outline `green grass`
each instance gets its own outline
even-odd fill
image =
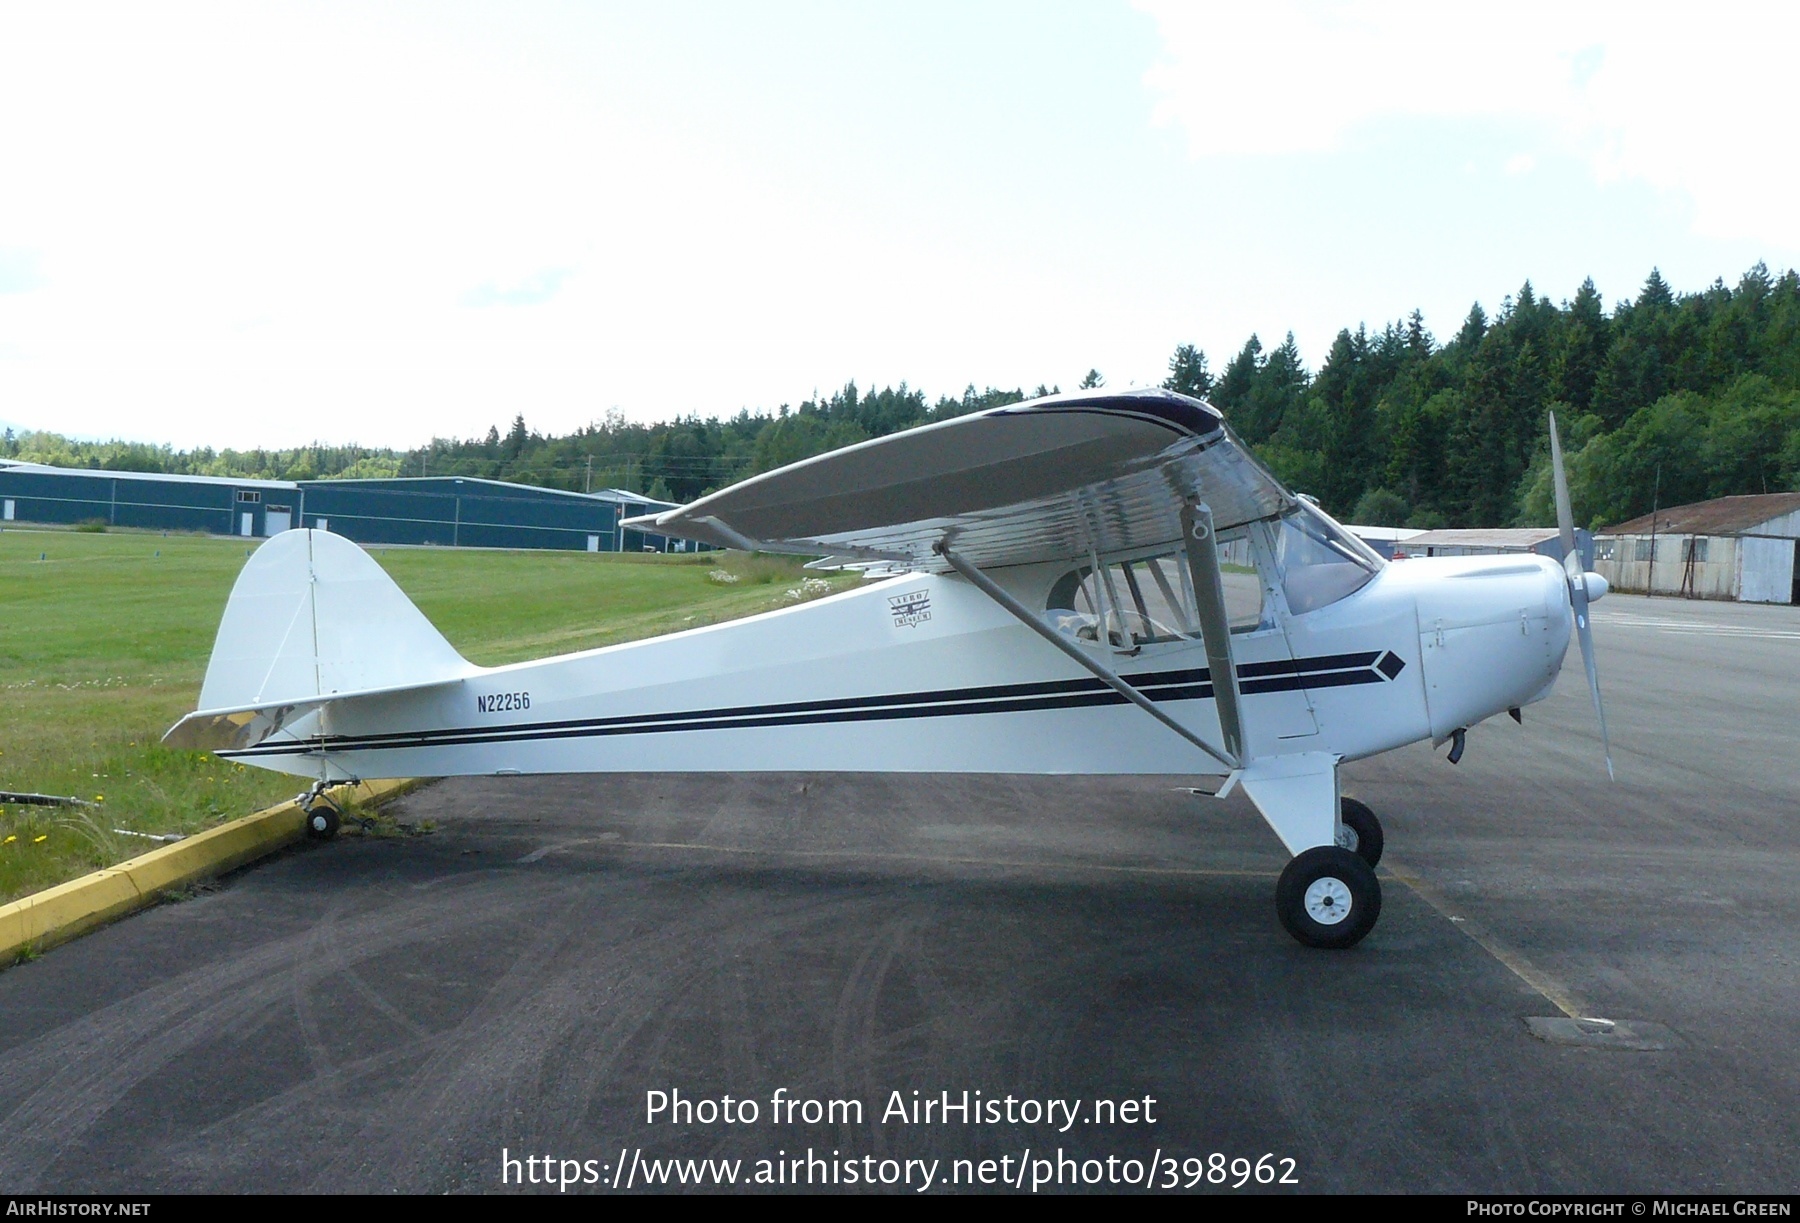
[[[160,735],[194,706],[220,616],[249,550],[243,540],[114,531],[103,532],[0,530],[0,790],[72,795],[98,804],[92,808],[0,807],[0,900],[11,899],[153,848],[155,843],[113,831],[191,833],[293,796],[301,780],[159,745]],[[668,557],[549,552],[504,552],[375,548],[371,552],[464,656],[489,666],[585,649],[730,619],[780,606],[805,577],[797,560],[719,553]],[[827,575],[832,590],[856,583],[855,575]]]

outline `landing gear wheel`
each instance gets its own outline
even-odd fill
[[[1379,820],[1368,806],[1353,798],[1341,798],[1341,826],[1337,842],[1340,847],[1354,851],[1372,868],[1378,865],[1384,848],[1384,836]]]
[[[1276,888],[1276,909],[1283,927],[1302,945],[1340,950],[1355,945],[1374,927],[1381,908],[1381,888],[1373,870],[1357,852],[1335,846],[1323,846],[1307,850],[1294,858],[1282,872]]]
[[[331,803],[320,801],[305,809],[307,835],[311,838],[319,840],[329,840],[336,836],[340,827],[341,819],[339,811]]]

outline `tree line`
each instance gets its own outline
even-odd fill
[[[1635,297],[1607,310],[1591,279],[1560,304],[1540,296],[1528,281],[1490,317],[1477,302],[1454,335],[1440,344],[1418,312],[1375,330],[1340,330],[1316,371],[1308,370],[1291,333],[1271,349],[1255,335],[1215,373],[1202,349],[1182,344],[1171,357],[1164,387],[1209,400],[1278,477],[1343,519],[1370,525],[1426,527],[1532,525],[1554,522],[1545,413],[1554,408],[1562,429],[1577,520],[1599,528],[1669,505],[1732,494],[1800,490],[1800,277],[1757,264],[1732,287],[1718,281],[1699,293],[1678,294],[1653,270]],[[0,454],[30,461],[118,470],[287,479],[461,475],[583,491],[614,487],[661,500],[686,501],[756,473],[868,438],[1054,392],[1056,387],[975,390],[933,400],[908,384],[865,391],[852,385],[773,410],[635,424],[616,411],[568,435],[542,435],[516,413],[509,429],[466,440],[439,438],[410,451],[321,445],[282,450],[177,450],[142,443],[74,441],[49,432],[4,433]],[[1081,386],[1103,385],[1101,373],[1091,369]]]
[[[1208,397],[1286,484],[1315,493],[1332,513],[1367,525],[1464,526],[1546,525],[1554,522],[1546,414],[1555,409],[1563,435],[1576,520],[1601,528],[1667,506],[1727,495],[1800,490],[1800,279],[1791,269],[1776,278],[1759,262],[1731,288],[1719,280],[1703,292],[1679,295],[1653,270],[1636,296],[1607,312],[1591,279],[1559,305],[1539,296],[1528,281],[1491,319],[1477,303],[1449,341],[1437,343],[1419,313],[1374,332],[1341,330],[1316,373],[1307,372],[1291,337],[1267,353],[1254,335],[1214,378],[1201,351],[1183,347],[1171,359],[1168,386]]]

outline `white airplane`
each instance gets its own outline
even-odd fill
[[[739,621],[543,660],[487,669],[465,661],[361,548],[326,531],[294,530],[269,539],[244,566],[227,606],[196,711],[167,733],[169,744],[316,779],[305,798],[314,835],[335,833],[339,814],[322,798],[325,786],[348,779],[632,771],[871,771],[1184,775],[1212,779],[1220,797],[1241,786],[1292,856],[1275,889],[1280,922],[1302,944],[1348,948],[1369,932],[1379,914],[1382,828],[1368,807],[1338,794],[1339,765],[1427,738],[1459,760],[1467,727],[1548,696],[1575,629],[1600,712],[1586,605],[1607,588],[1576,559],[1559,447],[1553,453],[1567,569],[1535,555],[1386,562],[1316,507],[1280,486],[1207,404],[1166,391],[1064,394],[916,428],[796,463],[627,526],[731,548],[824,556],[814,566],[866,569],[859,588]]]

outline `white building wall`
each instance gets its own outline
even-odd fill
[[[1657,535],[1654,542],[1654,562],[1635,560],[1640,540],[1648,544],[1650,536],[1610,536],[1614,554],[1611,559],[1596,559],[1596,571],[1606,578],[1611,587],[1625,593],[1649,593],[1726,600],[1736,597],[1739,564],[1737,540],[1730,536],[1708,536],[1706,560],[1694,562],[1691,594],[1688,588],[1687,542],[1690,535]]]
[[[1793,588],[1794,540],[1784,538],[1748,537],[1741,540],[1743,561],[1739,599],[1746,602],[1787,603],[1791,601]]]
[[[1795,573],[1795,540],[1800,537],[1800,510],[1754,526],[1740,536],[1709,535],[1707,559],[1694,565],[1692,597],[1780,603],[1792,603]],[[1660,533],[1655,540],[1655,565],[1636,559],[1640,541],[1648,542],[1649,536],[1607,536],[1613,556],[1597,560],[1596,568],[1614,589],[1629,593],[1651,592],[1663,595],[1686,595],[1687,563],[1684,558],[1686,535]]]

